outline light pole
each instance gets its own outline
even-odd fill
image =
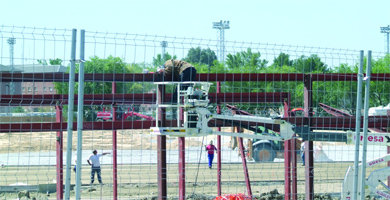
[[[225,56],[225,50],[224,37],[224,33],[225,29],[230,29],[229,21],[224,21],[220,20],[219,22],[213,22],[213,29],[218,29],[220,34],[219,37],[219,58],[220,62],[224,62]]]
[[[168,42],[166,41],[161,41],[160,44],[162,48],[162,58],[163,62],[165,62],[166,46],[167,48]]]
[[[390,25],[386,26],[388,27],[380,27],[381,33],[386,33],[387,35],[387,54],[389,54],[389,37],[390,29]]]
[[[14,38],[9,38],[7,41],[10,46],[9,45],[10,61],[11,72],[13,75],[14,71],[14,46],[16,43],[16,39]],[[11,95],[14,94],[14,87],[13,82],[10,82],[9,88],[9,92]]]

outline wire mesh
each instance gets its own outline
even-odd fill
[[[314,141],[311,152],[314,157],[313,195],[331,195],[333,199],[341,196],[344,177],[349,166],[353,165],[354,145],[346,143],[347,137],[345,131],[354,129],[356,109],[356,76],[359,59],[359,51],[353,50],[234,41],[225,41],[224,54],[219,54],[219,40],[121,33],[86,32],[85,49],[84,128],[83,134],[82,168],[82,199],[107,199],[116,196],[120,199],[150,199],[159,196],[158,141],[157,136],[149,134],[149,129],[156,118],[156,79],[152,73],[168,59],[186,60],[197,69],[197,80],[211,82],[210,97],[214,96],[209,108],[215,114],[219,105],[223,114],[232,115],[232,107],[256,116],[275,118],[279,117],[303,129],[310,124],[310,131],[296,131],[296,145],[284,155],[285,143],[274,141],[244,139],[245,155],[250,186],[254,197],[270,195],[302,199],[308,192],[307,186],[311,184],[302,159],[301,139]],[[0,123],[0,157],[1,171],[0,187],[10,198],[18,194],[8,192],[25,190],[38,191],[37,196],[54,195],[60,197],[55,187],[60,180],[57,173],[66,166],[58,166],[59,153],[65,153],[66,141],[66,123],[61,124],[58,117],[62,117],[62,122],[67,122],[67,108],[68,78],[70,62],[71,30],[7,26],[0,26],[0,68],[1,74]],[[221,149],[215,152],[221,153],[221,185],[218,184],[218,158],[216,153],[210,169],[206,146],[211,140],[216,144],[218,140],[216,134],[203,137],[185,137],[185,170],[179,172],[180,143],[177,137],[166,137],[166,185],[168,197],[179,197],[184,190],[178,178],[185,172],[185,195],[190,198],[214,199],[220,190],[224,194],[249,193],[237,138],[221,136]],[[373,73],[370,97],[370,107],[387,106],[390,101],[389,85],[390,57],[381,52],[373,52]],[[370,116],[370,131],[388,132],[390,108],[380,108]],[[98,184],[98,178],[91,184],[91,170],[87,162],[94,149],[99,153],[111,153],[100,157],[102,184]],[[368,161],[387,154],[386,146],[369,145],[368,150]],[[220,128],[226,132],[238,132],[237,127],[242,125],[244,134],[251,132],[243,125],[221,124]],[[261,126],[255,126],[265,132],[277,135],[278,130]],[[74,131],[72,154],[76,158],[77,135]],[[173,110],[167,109],[165,113],[167,120],[175,119]],[[286,164],[286,154],[289,160],[296,157],[296,165]],[[166,93],[170,94],[174,92],[175,87],[166,87]],[[218,61],[217,55],[226,55],[223,62]],[[75,172],[71,173],[71,184],[75,183]],[[221,90],[217,92],[217,82],[221,83]],[[56,106],[63,110],[56,115]],[[286,176],[292,176],[291,180],[286,183]],[[290,184],[290,191],[286,191],[286,184]],[[113,156],[115,150],[117,155],[115,160]],[[64,131],[60,138],[59,131]]]

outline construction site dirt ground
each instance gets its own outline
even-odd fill
[[[135,164],[119,164],[117,169],[118,187],[118,193],[119,199],[152,199],[157,196],[157,164],[147,164],[133,163]],[[56,132],[50,132],[38,133],[29,132],[25,133],[0,133],[0,154],[6,154],[22,152],[27,153],[55,151],[56,147]],[[9,166],[5,165],[0,168],[0,186],[23,185],[56,184],[56,165],[18,165]],[[196,199],[211,199],[217,195],[217,181],[216,158],[213,169],[209,169],[206,163],[186,163],[185,173],[186,177],[186,195]],[[250,181],[254,195],[258,196],[276,189],[280,194],[284,194],[284,162],[257,163],[248,161],[248,168]],[[315,162],[314,176],[314,190],[316,194],[339,194],[346,171],[353,162],[336,162]],[[113,195],[113,165],[102,165],[102,174],[104,185],[95,184],[90,187],[90,168],[86,163],[86,157],[82,168],[82,183],[81,194],[84,199],[111,199]],[[241,161],[233,163],[222,163],[222,174],[222,194],[247,193],[243,168]],[[117,132],[118,150],[127,149],[156,150],[156,145],[152,140],[156,139],[155,135],[151,135],[145,130],[126,130]],[[112,131],[83,131],[83,149],[97,149],[105,151],[112,151]],[[167,163],[167,178],[168,196],[174,198],[178,197],[178,165],[174,163]],[[204,138],[198,137],[186,138],[186,147],[202,147],[207,141],[216,140],[216,136],[209,136]],[[304,195],[305,187],[304,167],[298,162],[298,195]],[[167,149],[177,150],[178,146],[178,138],[167,138]],[[18,194],[14,192],[0,192],[0,199],[16,199]],[[30,193],[41,199],[55,199],[57,194]],[[77,140],[77,132],[73,132],[73,139],[72,150],[76,150]],[[230,143],[230,137],[223,137],[222,146],[228,147]],[[64,144],[64,150],[67,145],[67,132],[63,132]],[[71,183],[74,184],[75,173],[71,171]],[[74,198],[74,191],[72,190],[70,195]],[[66,174],[64,168],[64,179]],[[337,145],[339,143],[331,143]]]
[[[124,199],[147,199],[157,196],[157,165],[120,165],[118,168],[118,196]],[[283,163],[248,163],[248,168],[251,186],[254,195],[258,196],[276,189],[282,194],[284,193],[284,167]],[[194,194],[212,197],[217,196],[217,172],[216,168],[209,169],[207,164],[186,164],[186,192],[187,196]],[[13,167],[4,167],[0,169],[1,185],[8,185],[11,183],[16,183],[24,179],[28,184],[47,183],[55,184],[55,179],[50,179],[55,176],[56,170],[55,166],[36,166],[24,167],[17,166]],[[341,192],[341,184],[346,170],[351,163],[320,163],[315,165],[315,192],[321,194],[328,193],[332,194]],[[112,182],[113,178],[113,171],[112,166],[102,166],[102,178],[104,185],[99,185],[96,180],[94,185],[90,186],[90,167],[86,165],[82,167],[82,181],[81,194],[84,199],[108,199],[112,198],[113,192]],[[246,187],[242,164],[222,164],[222,194],[246,193]],[[178,196],[178,164],[167,164],[167,177],[168,195],[173,198]],[[304,166],[298,166],[298,193],[303,195],[305,191],[304,184]],[[55,199],[55,193],[50,193],[48,199]],[[72,171],[72,179],[71,183],[74,184],[75,173]],[[9,197],[16,197],[17,193],[8,193]],[[74,197],[73,189],[70,194]]]

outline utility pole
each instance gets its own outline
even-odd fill
[[[381,33],[386,33],[387,35],[387,47],[386,45],[387,49],[387,54],[389,54],[389,37],[390,29],[390,25],[386,26],[388,27],[380,27]]]
[[[9,38],[7,41],[10,46],[9,45],[10,60],[11,74],[15,73],[14,72],[14,46],[16,43],[16,39],[14,38]],[[9,94],[13,95],[14,93],[14,85],[12,81],[11,81],[9,85]]]
[[[160,44],[162,48],[162,59],[164,63],[165,61],[165,60],[166,54],[165,56],[166,52],[166,47],[168,46],[168,42],[166,41],[162,41]]]
[[[225,29],[230,29],[229,21],[224,21],[220,20],[219,22],[213,22],[213,29],[218,29],[220,34],[219,35],[219,50],[218,55],[220,62],[224,62],[225,58],[225,44],[224,42],[225,38],[224,38],[225,36],[224,31],[225,33]]]

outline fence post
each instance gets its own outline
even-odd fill
[[[221,196],[221,160],[221,137],[219,134],[217,137],[217,188],[218,196]],[[217,92],[216,90],[217,96],[221,91],[221,83],[219,82],[217,82]],[[218,100],[216,101],[217,105],[217,114],[221,114],[221,108],[219,104],[218,106]],[[218,127],[217,130],[220,131],[221,131],[221,127]]]
[[[166,153],[166,136],[164,135],[158,135],[157,138],[157,169],[158,177],[157,175],[158,183],[158,198],[159,200],[163,200],[167,199],[167,174]],[[165,108],[159,108],[158,111],[158,115],[156,121],[156,126],[160,123],[161,123],[159,127],[163,127],[166,126],[166,115]],[[161,104],[164,102],[165,92],[165,85],[159,85],[158,88],[157,93],[158,103]]]
[[[72,41],[70,66],[69,83],[68,105],[68,110],[67,137],[67,148],[66,153],[67,151],[66,168],[66,174],[65,195],[65,199],[68,200],[70,199],[70,188],[71,174],[72,152],[72,146],[73,124],[73,118],[74,100],[74,96],[75,74],[75,68],[76,46],[76,38],[77,30],[73,28],[72,33]]]
[[[180,137],[178,138],[179,150],[179,160],[178,164],[179,170],[179,200],[185,200],[185,137]]]
[[[113,199],[116,200],[117,198],[117,131],[115,128],[113,131],[112,141],[113,139]],[[116,110],[115,106],[117,104],[113,104],[115,105],[112,107],[112,119],[114,123],[116,120]],[[115,94],[116,92],[116,82],[112,82],[112,94]]]
[[[285,177],[285,187],[284,185],[285,193],[285,200],[289,200],[291,195],[291,159],[290,152],[289,152],[291,148],[291,142],[290,140],[286,140],[285,142],[284,140],[284,159]]]
[[[57,131],[56,146],[56,152],[57,180],[57,184],[56,188],[57,194],[57,198],[58,200],[62,200],[63,198],[63,186],[64,188],[63,181],[63,132],[61,131]],[[63,120],[62,113],[62,105],[57,105],[55,106],[56,110],[56,122],[62,124]]]
[[[308,141],[305,141],[305,148],[304,152],[305,156],[305,199],[308,200],[312,200],[314,196],[314,172],[313,151],[313,141],[310,141],[311,138],[309,137]],[[306,125],[310,128],[311,124],[312,108],[312,78],[311,74],[306,74],[308,75],[304,75],[304,115],[308,121],[305,122],[305,126]]]
[[[355,128],[356,132],[355,149],[354,168],[354,172],[353,193],[353,199],[357,199],[358,189],[358,184],[359,178],[358,180],[359,160],[359,151],[360,145],[361,115],[362,94],[363,70],[364,54],[364,53],[363,49],[360,52],[360,62],[358,76],[357,100],[356,113],[356,124]]]
[[[76,200],[79,200],[81,197],[81,176],[82,154],[82,136],[83,124],[83,120],[84,92],[84,61],[85,39],[85,30],[81,30],[80,39],[80,58],[78,85],[78,106],[77,113],[78,111],[77,124],[77,155],[76,176]]]
[[[369,102],[370,86],[371,66],[371,51],[368,51],[367,63],[366,76],[364,79],[365,83],[365,94],[364,107],[363,138],[362,167],[360,180],[361,184],[361,194],[360,199],[364,200],[365,198],[365,193],[366,167],[367,147],[367,142],[368,122],[368,116]]]

